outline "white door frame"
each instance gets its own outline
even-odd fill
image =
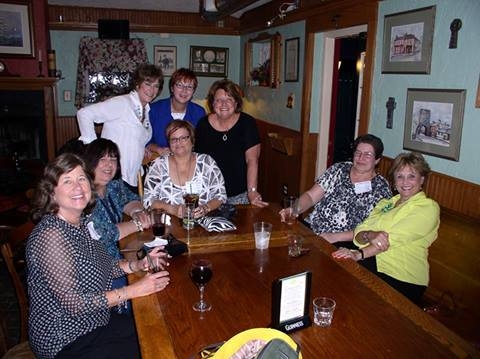
[[[325,171],[327,164],[329,133],[331,108],[333,73],[333,66],[335,47],[335,39],[349,37],[363,32],[367,32],[367,25],[360,25],[358,26],[326,32],[322,33],[324,42],[323,55],[322,83],[321,87],[320,104],[321,110],[319,120],[319,133],[317,147],[317,156],[316,177]],[[359,83],[359,92],[363,86],[363,76],[361,75]],[[357,103],[357,122],[358,120],[358,114],[361,104]],[[356,127],[356,133],[358,128],[358,121]],[[362,70],[363,73],[363,65]]]

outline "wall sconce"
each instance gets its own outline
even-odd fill
[[[277,19],[282,20],[285,18],[287,13],[291,11],[296,10],[299,6],[299,0],[297,0],[293,2],[286,2],[281,4],[279,8],[279,13],[267,21],[267,27],[271,27]]]

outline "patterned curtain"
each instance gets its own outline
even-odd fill
[[[77,74],[77,80],[75,100],[75,107],[82,108],[85,104],[99,102],[111,96],[121,94],[129,91],[131,75],[139,64],[147,62],[147,54],[143,39],[117,40],[110,40],[87,37],[82,37],[79,46],[79,54]]]

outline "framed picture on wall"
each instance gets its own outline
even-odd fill
[[[386,15],[384,19],[384,29],[382,63],[382,73],[430,74],[430,69],[435,16],[436,6],[423,8],[410,11]]]
[[[287,39],[285,41],[285,82],[298,82],[299,66],[299,37],[295,38]]]
[[[220,77],[228,77],[228,57],[229,49],[227,48],[196,46],[190,46],[190,69],[194,71],[197,76]]]
[[[34,50],[34,45],[32,27],[33,27],[32,18],[31,2],[27,1],[22,3],[15,1],[0,1],[0,55],[7,57],[35,57]]]
[[[176,69],[177,58],[176,51],[177,51],[176,46],[154,46],[154,64],[158,66],[162,69],[163,75],[167,76],[171,76]]]
[[[460,149],[466,89],[419,89],[409,88],[407,92],[406,112],[403,148],[453,160],[458,161]]]

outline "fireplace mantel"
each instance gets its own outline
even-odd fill
[[[56,93],[55,88],[56,78],[42,77],[0,77],[0,90],[3,91],[43,91],[44,109],[45,133],[47,145],[47,154],[49,162],[55,157],[56,141],[55,131],[56,113],[55,99]],[[0,112],[4,109],[0,108]]]

